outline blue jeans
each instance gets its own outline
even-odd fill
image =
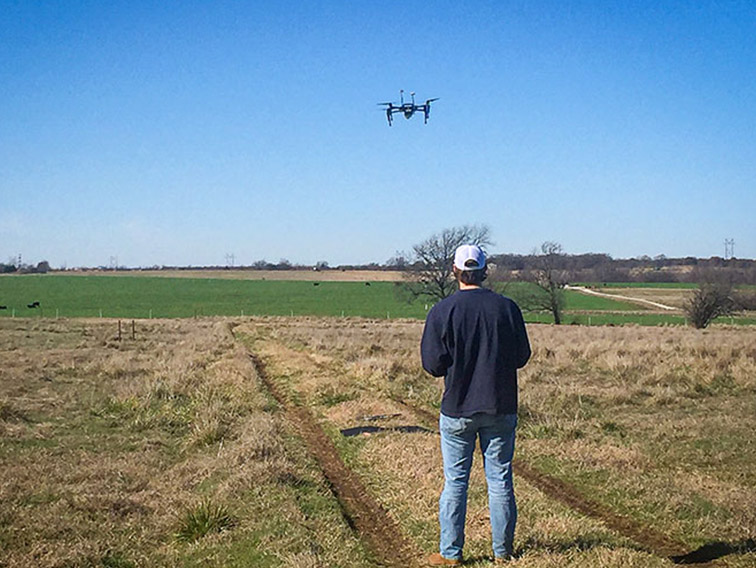
[[[491,415],[479,413],[470,417],[454,418],[441,414],[439,423],[445,482],[439,505],[440,537],[440,554],[447,559],[461,559],[464,542],[464,532],[467,502],[468,483],[476,442],[479,437],[488,489],[493,551],[496,557],[506,557],[512,553],[517,512],[512,480],[511,462],[513,457],[517,414],[501,415]]]

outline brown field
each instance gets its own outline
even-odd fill
[[[312,567],[396,565],[375,542],[397,530],[414,559],[435,550],[438,533],[436,510],[442,479],[438,441],[432,419],[437,413],[441,384],[420,370],[418,351],[422,322],[351,319],[238,318],[141,322],[135,336],[116,340],[116,322],[105,320],[0,320],[0,566],[301,566]],[[703,566],[743,567],[756,565],[756,329],[719,327],[714,329],[556,326],[530,325],[534,356],[522,374],[516,484],[520,513],[513,566],[539,568],[549,566],[672,566],[671,554],[683,555]],[[469,566],[488,566],[490,556],[484,479],[478,459],[471,484],[466,553]],[[220,511],[220,530],[185,541],[199,512]],[[360,518],[360,507],[385,513],[385,522],[371,524]],[[327,447],[335,448],[335,465],[324,462]],[[351,477],[345,488],[336,477]]]
[[[181,278],[197,278],[251,280],[268,280],[319,281],[323,282],[330,281],[359,282],[367,281],[380,282],[386,281],[390,282],[403,280],[403,273],[398,271],[368,270],[346,270],[332,269],[315,271],[311,269],[307,270],[261,270],[219,269],[217,270],[137,270],[115,271],[104,270],[76,271],[65,271],[65,275],[90,275],[152,277]]]
[[[596,290],[607,294],[624,296],[632,298],[637,298],[666,305],[681,309],[686,301],[690,296],[693,290],[681,288],[653,288],[637,287],[621,288],[607,287],[605,288],[599,288]]]

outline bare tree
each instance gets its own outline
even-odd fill
[[[456,291],[456,286],[452,270],[453,258],[456,248],[463,244],[474,244],[484,248],[491,245],[489,226],[483,225],[464,225],[445,229],[440,232],[413,246],[413,263],[410,270],[406,273],[408,281],[402,286],[412,300],[424,296],[434,301],[444,299]]]
[[[685,302],[683,309],[691,325],[698,329],[702,329],[708,326],[716,317],[731,314],[735,307],[732,295],[732,286],[727,282],[721,281],[717,282],[703,282]]]
[[[546,310],[552,313],[555,324],[560,324],[562,320],[562,314],[564,307],[564,288],[568,282],[566,271],[559,268],[561,259],[564,255],[561,244],[551,241],[547,241],[541,244],[541,254],[535,257],[535,268],[523,272],[523,279],[537,285],[534,291],[525,294],[518,299],[523,308],[529,310]]]

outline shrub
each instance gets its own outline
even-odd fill
[[[726,315],[732,312],[734,306],[730,286],[726,284],[719,283],[715,284],[711,283],[704,283],[699,286],[685,303],[683,308],[688,319],[693,326],[698,329],[706,328],[717,316]]]

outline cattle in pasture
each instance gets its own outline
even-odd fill
[[[39,301],[35,301],[31,303],[26,306],[31,309],[40,307],[40,303]]]
[[[6,310],[7,308],[8,307],[4,305],[0,305],[0,310]]]
[[[371,286],[371,283],[369,282],[365,282],[365,286]]]
[[[318,286],[321,284],[318,282],[313,282],[313,286]]]

